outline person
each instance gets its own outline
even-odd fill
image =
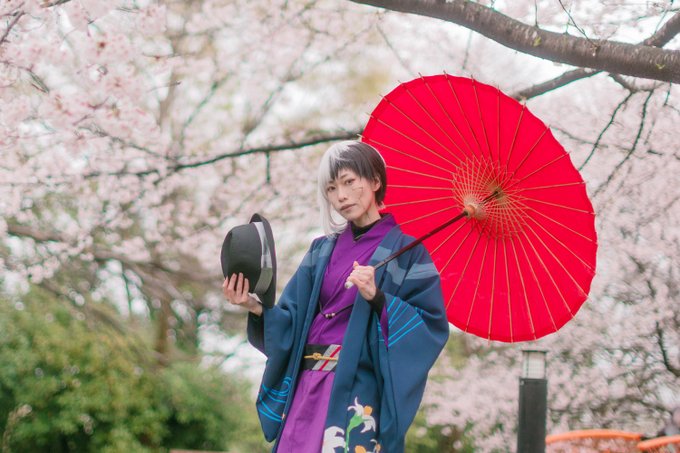
[[[403,452],[405,436],[421,401],[428,373],[447,340],[449,332],[438,273],[427,250],[420,244],[377,270],[373,265],[411,242],[413,238],[404,234],[389,213],[380,214],[387,187],[385,163],[375,148],[359,141],[346,141],[331,146],[322,157],[318,172],[318,197],[326,235],[314,240],[299,267],[272,308],[263,307],[248,292],[250,282],[235,273],[224,280],[223,291],[229,302],[249,310],[247,332],[250,343],[266,355],[267,360],[256,404],[265,438],[275,442],[272,452]]]
[[[671,436],[680,435],[680,406],[676,406],[671,412],[668,421],[661,430],[657,433],[657,437]]]

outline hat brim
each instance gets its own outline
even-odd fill
[[[276,288],[277,264],[274,237],[271,227],[267,219],[256,212],[250,219],[250,223],[257,222],[262,222],[265,231],[265,235],[268,247],[271,253],[272,267],[272,278],[269,286],[262,296],[262,302],[265,307],[271,308],[275,305]]]

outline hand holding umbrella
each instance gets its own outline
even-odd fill
[[[377,290],[375,283],[375,270],[378,266],[375,267],[371,266],[362,266],[355,260],[353,264],[353,269],[346,281],[345,286],[348,289],[355,285],[362,297],[366,300],[371,300],[375,297]]]

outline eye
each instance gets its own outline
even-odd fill
[[[349,178],[345,180],[345,185],[349,185],[347,186],[354,184],[355,180],[355,178]]]
[[[326,193],[329,193],[334,191],[335,190],[335,186],[330,185],[326,187]]]

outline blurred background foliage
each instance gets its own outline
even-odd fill
[[[0,429],[2,433],[2,452],[146,452],[165,451],[169,448],[184,448],[238,452],[267,451],[253,410],[250,384],[214,367],[202,365],[198,356],[188,361],[185,357],[164,365],[159,365],[147,334],[151,329],[140,321],[122,331],[112,328],[112,324],[101,320],[104,314],[111,321],[120,316],[104,302],[98,304],[99,319],[41,289],[33,288],[20,301],[5,297],[0,298]]]

